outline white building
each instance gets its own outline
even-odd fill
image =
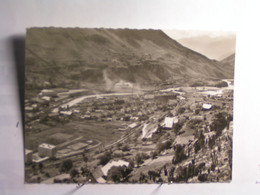
[[[127,126],[131,129],[132,129],[138,126],[138,124],[137,123],[133,123]]]
[[[203,110],[210,110],[212,107],[212,105],[208,103],[204,103],[202,106]]]
[[[162,126],[166,129],[172,129],[174,122],[174,117],[165,117],[165,119]]]
[[[38,155],[41,157],[55,157],[56,153],[56,146],[50,144],[44,143],[43,143],[39,145],[38,148]]]
[[[52,100],[50,99],[52,98],[48,96],[44,96],[40,98],[43,100],[48,101]]]
[[[68,116],[72,115],[72,111],[60,111],[60,114],[67,116]]]
[[[49,96],[53,97],[57,96],[57,92],[53,91],[55,90],[49,89],[45,89],[41,90],[41,92],[39,94],[39,96]]]
[[[107,176],[108,172],[113,166],[117,167],[121,166],[125,166],[128,167],[129,163],[129,162],[121,160],[117,160],[119,161],[113,161],[108,163],[104,166],[101,168],[101,170],[103,173],[103,175]]]
[[[178,117],[174,116],[176,117],[173,117],[173,123],[176,124],[180,121],[179,120]]]
[[[203,121],[204,117],[203,119],[203,116],[197,115],[193,115],[195,116],[191,116],[190,119],[194,121]]]

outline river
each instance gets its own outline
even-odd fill
[[[100,94],[90,95],[85,95],[74,99],[52,110],[54,111],[51,112],[56,113],[59,111],[59,107],[65,108],[74,106],[75,105],[85,100],[85,99],[92,98],[101,98],[113,96],[122,96],[137,95],[137,93],[108,93],[104,94]]]

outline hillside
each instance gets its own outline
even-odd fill
[[[220,61],[221,65],[222,63],[223,68],[231,72],[233,73],[231,74],[234,74],[234,70],[235,58],[235,53],[227,57]]]
[[[229,56],[235,52],[235,49],[236,37],[231,35],[227,36],[212,37],[204,35],[200,35],[202,36],[197,36],[179,39],[178,38],[178,42],[190,48],[203,54],[207,56],[211,59],[220,60]]]
[[[165,33],[160,30],[141,30],[119,29],[91,29],[69,28],[31,28],[27,30],[26,45],[26,89],[40,89],[47,85],[54,87],[76,88],[80,87],[101,86],[108,90],[112,89],[118,83],[133,83],[141,86],[162,83],[162,82],[179,83],[183,84],[192,82],[198,79],[214,79],[233,78],[233,73],[232,69],[227,69],[218,62],[209,59],[202,55],[183,46],[176,41],[168,37]]]
[[[221,59],[221,63],[227,63],[231,65],[234,65],[235,59],[235,53],[227,57],[222,60]]]

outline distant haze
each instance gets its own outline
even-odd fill
[[[199,31],[171,30],[164,30],[165,33],[170,37],[176,40],[184,46],[187,47],[204,55],[211,59],[221,60],[235,53],[236,37],[236,36],[234,32],[215,32]]]

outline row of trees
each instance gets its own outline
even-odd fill
[[[214,120],[211,125],[211,127],[210,125],[211,130],[216,132],[216,136],[219,137],[221,134],[223,129],[226,127],[228,128],[229,126],[230,121],[234,120],[232,115],[225,112],[221,112],[223,113],[219,113],[214,116]]]

